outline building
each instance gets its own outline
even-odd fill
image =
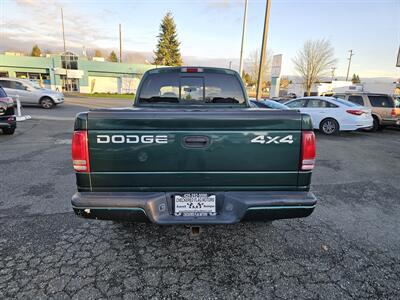
[[[322,82],[313,84],[311,91],[311,96],[322,95],[328,93],[358,92],[367,92],[382,93],[391,94],[395,93],[396,89],[399,85],[398,83],[388,80],[390,81],[384,82],[365,81],[359,84],[354,84],[350,81],[338,81]],[[288,89],[288,93],[294,93],[299,97],[306,96],[306,91],[302,83],[290,83]]]
[[[54,90],[65,91],[73,91],[83,93],[135,93],[141,77],[145,71],[155,67],[151,65],[119,63],[89,60],[85,57],[80,57],[71,52],[67,52],[60,55],[48,55],[45,57],[35,57],[16,55],[9,53],[0,55],[0,77],[8,77],[25,78],[39,82],[43,86]]]

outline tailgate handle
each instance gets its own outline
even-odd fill
[[[203,148],[207,147],[210,143],[210,138],[206,136],[187,136],[183,138],[183,145],[189,148]]]

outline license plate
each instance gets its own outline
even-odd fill
[[[174,214],[177,216],[208,216],[216,214],[216,196],[207,194],[183,194],[181,195],[175,195],[174,200],[174,208],[175,206]]]

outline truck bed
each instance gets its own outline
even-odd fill
[[[88,133],[91,173],[78,175],[78,191],[187,191],[228,190],[232,191],[309,190],[311,172],[299,172],[301,131],[309,125],[309,118],[296,111],[265,110],[248,108],[238,109],[173,109],[129,108],[125,109],[105,109],[93,110],[79,116],[75,125],[75,130],[87,129]],[[251,141],[260,136],[273,138],[280,137],[270,142],[266,137],[265,144]],[[151,140],[158,136],[166,137],[167,143],[159,143]],[[196,138],[207,140],[205,145],[196,145]],[[194,137],[194,146],[186,142]],[[286,137],[290,137],[288,141],[278,142]],[[143,137],[148,138],[144,143],[139,139]]]

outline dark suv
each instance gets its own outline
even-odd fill
[[[336,98],[341,98],[349,101],[361,106],[371,108],[374,120],[372,130],[374,131],[385,128],[387,126],[393,126],[400,125],[399,118],[396,111],[396,105],[394,100],[392,96],[387,94],[372,93],[362,92],[354,92],[350,93],[336,93],[332,96]]]
[[[13,98],[8,97],[4,90],[0,86],[0,127],[2,130],[4,134],[10,135],[14,133],[16,128],[16,118],[14,108],[14,103],[12,99]]]

